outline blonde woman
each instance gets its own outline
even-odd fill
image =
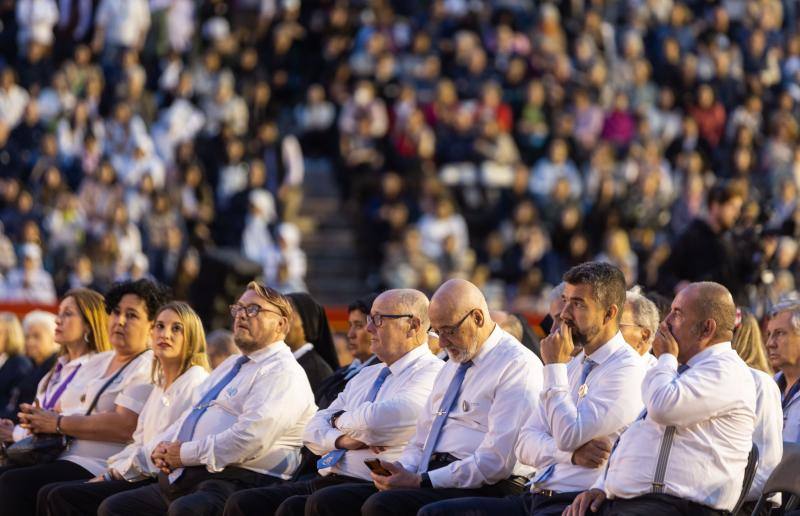
[[[0,417],[8,418],[16,412],[18,394],[17,385],[32,371],[33,367],[31,360],[24,353],[24,337],[22,327],[15,314],[3,311],[0,315]]]
[[[119,453],[109,458],[107,471],[86,483],[64,483],[50,484],[39,491],[39,505],[45,500],[53,514],[95,514],[102,501],[108,496],[154,482],[158,471],[150,459],[151,441],[177,419],[191,404],[193,392],[207,377],[210,368],[206,351],[206,342],[202,322],[190,306],[182,302],[172,302],[163,306],[158,312],[151,335],[154,356],[152,372],[154,387],[140,414],[132,443]]]
[[[752,314],[745,312],[741,312],[741,324],[735,329],[732,341],[732,346],[749,367],[763,372],[772,375],[773,373],[767,359],[763,340],[758,321]]]

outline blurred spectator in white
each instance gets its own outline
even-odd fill
[[[277,216],[274,199],[268,191],[261,189],[257,189],[250,192],[249,199],[250,210],[242,236],[242,253],[249,259],[261,264],[265,267],[275,267],[271,262],[276,261],[274,248],[275,244],[269,226],[275,223]]]
[[[70,191],[64,191],[59,194],[55,209],[45,218],[44,227],[48,233],[48,246],[51,252],[74,252],[85,242],[87,221],[78,197]]]
[[[361,81],[357,86],[353,94],[343,106],[339,118],[339,127],[343,134],[355,135],[358,131],[358,119],[365,119],[369,121],[368,136],[379,138],[385,135],[389,126],[388,116],[385,104],[381,99],[376,98],[374,85],[367,81]]]
[[[16,0],[16,17],[18,29],[17,36],[18,47],[21,55],[24,55],[29,44],[34,43],[50,47],[53,41],[53,28],[58,20],[59,12],[55,0]]]
[[[110,222],[107,229],[112,232],[116,239],[119,253],[120,267],[122,269],[127,268],[132,262],[135,256],[142,252],[142,239],[140,231],[136,224],[129,220],[127,208],[122,202],[114,207]]]
[[[305,276],[307,269],[307,260],[304,251],[300,248],[301,234],[297,226],[291,223],[285,222],[277,226],[275,251],[277,255],[277,259],[269,259],[264,265],[264,276],[267,284],[276,283],[281,283],[281,291],[292,292],[306,292]]]
[[[23,115],[30,96],[26,90],[17,84],[17,79],[15,71],[9,67],[5,67],[0,74],[0,122],[6,129],[11,130],[19,123]]]
[[[104,63],[115,63],[125,49],[142,49],[151,22],[149,5],[147,0],[101,0],[95,15],[95,33],[92,45],[96,55],[102,52]]]
[[[11,270],[7,277],[5,288],[6,292],[4,297],[8,300],[52,304],[57,301],[52,275],[42,268],[42,252],[40,247],[35,244],[29,243],[22,246],[19,254],[22,261],[22,266]]]
[[[155,153],[152,141],[148,136],[134,138],[132,144],[133,148],[131,154],[118,154],[112,157],[112,162],[122,183],[129,188],[134,188],[141,183],[143,177],[150,176],[156,189],[164,188],[166,180],[166,171],[163,162]]]
[[[223,125],[228,125],[236,135],[242,136],[246,133],[248,125],[248,110],[245,102],[235,91],[235,80],[232,74],[226,73],[221,76],[213,98],[209,98],[203,105],[203,110],[206,115],[205,133],[209,136],[215,136],[219,133]]]
[[[17,260],[13,245],[10,239],[5,233],[4,225],[0,220],[0,275],[3,275],[16,266]]]
[[[167,15],[167,30],[168,38],[171,50],[182,54],[190,50],[190,48],[195,30],[195,6],[193,0],[170,0]]]
[[[536,195],[544,199],[550,196],[557,182],[561,179],[566,179],[569,183],[572,198],[580,197],[582,190],[582,183],[580,175],[574,163],[569,157],[569,150],[564,140],[556,139],[551,142],[548,157],[540,159],[533,168],[530,178],[530,191]]]
[[[310,86],[306,95],[306,102],[295,109],[295,115],[300,131],[302,142],[306,152],[315,155],[324,154],[334,148],[327,139],[331,138],[330,131],[333,127],[335,121],[336,109],[333,103],[327,100],[324,88],[319,83]]]
[[[205,115],[189,101],[183,98],[178,98],[166,109],[161,111],[159,118],[152,128],[152,134],[158,155],[162,158],[167,165],[171,165],[174,161],[175,148],[181,143],[193,140],[205,124]]]
[[[436,201],[433,213],[427,213],[421,217],[418,223],[418,227],[422,241],[421,244],[423,252],[430,258],[436,260],[442,256],[445,250],[445,244],[448,238],[454,239],[449,245],[452,252],[461,253],[466,251],[469,243],[466,223],[462,215],[456,212],[454,202],[449,197],[441,197]]]

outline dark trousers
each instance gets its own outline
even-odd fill
[[[311,480],[294,482],[271,486],[244,490],[233,494],[226,502],[224,516],[243,516],[257,514],[261,516],[287,516],[291,515],[304,516],[307,497],[318,490],[331,486],[348,483],[368,483],[355,477],[331,474],[326,476],[317,476]]]
[[[629,499],[617,499],[606,501],[602,507],[602,516],[713,516],[726,514],[724,512],[673,496],[662,494],[649,494]]]
[[[39,506],[45,503],[48,510],[48,516],[80,516],[88,514],[96,514],[101,503],[107,498],[113,495],[138,488],[153,483],[153,480],[144,480],[137,482],[130,482],[123,480],[114,480],[110,481],[96,482],[89,483],[84,481],[70,482],[65,482],[50,484],[42,488],[39,493]]]
[[[170,485],[163,474],[159,475],[159,481],[142,487],[113,495],[103,501],[98,509],[98,516],[120,516],[124,515],[137,516],[144,514],[151,516],[159,515],[180,516],[217,516],[222,514],[227,500],[233,493],[245,489],[265,486],[283,481],[281,479],[239,468],[229,468],[217,473],[209,473],[204,467],[189,467],[175,483]]]
[[[502,496],[500,489],[492,485],[476,489],[442,488],[398,489],[380,492],[375,488],[374,484],[365,483],[363,484],[345,484],[322,489],[309,496],[306,503],[306,516],[340,516],[351,515],[376,516],[415,515],[422,507],[435,502],[455,498],[487,496]]]
[[[46,506],[40,507],[37,514],[37,496],[41,488],[48,484],[58,482],[90,479],[94,476],[81,466],[68,461],[59,460],[50,463],[18,468],[4,469],[0,475],[0,516],[24,516],[38,514],[46,514]]]
[[[563,510],[573,502],[579,492],[559,493],[549,496],[527,492],[520,495],[514,495],[501,498],[475,497],[453,499],[436,502],[426,505],[418,511],[418,516],[445,516],[456,514],[463,516],[496,516],[501,514],[505,516],[558,516],[562,514]]]

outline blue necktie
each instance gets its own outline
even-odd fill
[[[583,363],[583,368],[578,386],[579,388],[585,384],[589,374],[598,363],[584,356]],[[527,483],[534,485],[540,484],[547,480],[554,472],[556,464],[551,464],[546,468],[536,477]]]
[[[418,473],[422,473],[427,471],[430,460],[448,415],[452,409],[457,399],[459,392],[467,371],[473,364],[471,360],[460,364],[444,396],[434,419],[424,447],[422,456],[418,468]]]
[[[212,401],[216,399],[224,388],[230,383],[239,372],[242,366],[245,362],[249,361],[249,357],[242,355],[235,363],[229,372],[215,385],[208,391],[193,409],[183,422],[177,437],[177,441],[184,442],[190,441],[193,437],[194,432],[199,420],[209,407]]]
[[[337,464],[348,450],[344,449],[337,449],[330,452],[318,460],[317,465],[317,469],[329,468]],[[371,403],[375,401],[376,397],[387,377],[392,373],[388,366],[385,366],[376,378],[365,400],[366,401]]]

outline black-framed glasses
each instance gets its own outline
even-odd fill
[[[284,316],[280,313],[272,310],[267,309],[255,304],[251,304],[246,306],[235,304],[229,306],[229,310],[232,318],[233,316],[234,320],[242,310],[244,312],[247,318],[252,318],[256,317],[259,313],[263,312],[267,312],[272,313],[279,316]]]
[[[431,328],[431,331],[441,338],[442,336],[446,337],[450,337],[454,336],[460,327],[474,311],[476,309],[470,309],[458,322],[453,325],[449,326],[445,326],[439,329]]]
[[[385,319],[413,318],[414,316],[411,314],[377,314],[373,315],[369,314],[367,317],[367,324],[373,324],[377,328],[381,327]]]

